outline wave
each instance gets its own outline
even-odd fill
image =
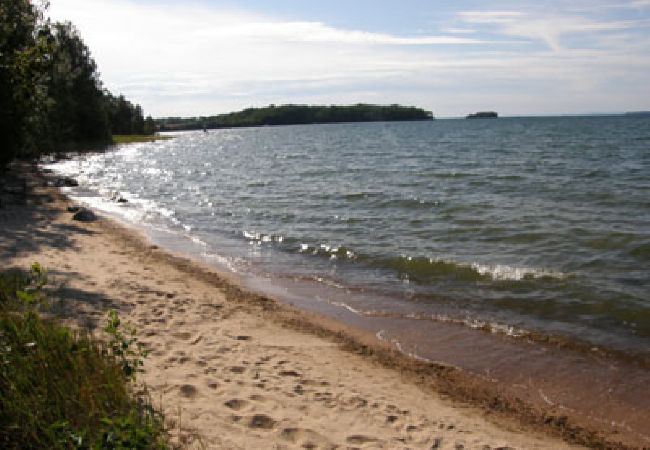
[[[457,325],[494,334],[517,338],[525,337],[533,335],[533,332],[510,324],[471,317],[455,317],[444,314],[401,313],[385,311],[367,310],[356,308],[344,302],[334,301],[330,303],[336,306],[342,307],[355,314],[360,316],[393,319],[404,319],[430,321]]]
[[[547,278],[552,279],[561,279],[566,278],[566,274],[559,272],[543,269],[523,267],[516,267],[498,264],[496,265],[485,265],[474,263],[470,266],[480,274],[483,275],[487,274],[494,280],[506,280],[515,281],[535,279],[543,279]]]
[[[514,281],[563,279],[569,276],[562,272],[548,269],[522,266],[514,266],[503,264],[488,264],[476,262],[461,262],[438,258],[420,257],[415,257],[403,255],[395,257],[384,257],[365,254],[355,251],[349,246],[324,243],[308,243],[302,242],[298,239],[277,234],[270,234],[244,230],[241,235],[252,244],[261,245],[275,245],[277,249],[312,256],[336,260],[349,260],[370,268],[383,269],[396,273],[398,278],[405,281],[412,281],[416,283],[429,284],[442,281],[478,282],[483,281]]]
[[[356,259],[356,254],[348,248],[344,246],[334,246],[326,244],[312,245],[301,243],[300,246],[299,252],[313,255],[324,256],[333,259],[345,258],[350,259]]]
[[[422,257],[399,256],[401,257],[383,259],[371,264],[395,270],[403,278],[417,282],[426,283],[442,280],[469,281],[517,281],[539,279],[561,279],[567,276],[563,273],[540,268],[520,267],[498,264],[493,265],[476,263],[467,263]]]
[[[628,252],[629,254],[644,261],[650,260],[650,242],[646,242],[636,246]]]
[[[352,260],[365,266],[389,270],[397,274],[398,279],[425,284],[446,281],[478,282],[483,281],[517,281],[550,278],[559,279],[565,277],[563,273],[545,269],[512,266],[501,264],[466,263],[435,258],[403,256],[393,257],[385,257],[359,254],[348,246],[325,243],[307,243],[279,234],[243,230],[241,235],[253,245],[275,245],[280,249],[307,255],[322,257],[332,260]],[[173,227],[181,228],[188,233],[192,231],[193,226],[181,222],[175,215],[175,211],[165,207],[152,200],[144,199],[128,192],[103,189],[95,189],[97,196],[76,196],[71,193],[76,199],[106,212],[119,215],[133,222],[165,223]],[[113,200],[117,197],[127,199],[125,203],[117,203]],[[641,249],[641,254],[645,255],[645,249]]]

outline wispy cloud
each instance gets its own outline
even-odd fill
[[[460,38],[455,36],[425,36],[409,37],[397,36],[389,34],[342,29],[328,26],[320,22],[265,22],[245,21],[238,24],[216,28],[212,27],[200,30],[196,35],[204,38],[227,39],[231,38],[244,39],[286,41],[285,42],[356,44],[361,45],[448,45],[481,44],[487,42],[477,39]]]
[[[516,11],[466,11],[458,14],[461,20],[470,24],[494,25],[497,32],[509,36],[543,41],[552,49],[556,51],[562,50],[561,39],[564,35],[627,29],[639,24],[634,21],[594,21],[582,16],[558,15],[554,14],[544,15],[531,15]]]
[[[518,11],[464,11],[457,14],[461,17],[461,19],[469,23],[492,24],[510,24],[514,22],[524,14]]]
[[[209,114],[255,105],[290,102],[349,103],[364,101],[383,103],[413,103],[444,115],[462,114],[484,107],[506,113],[603,110],[612,108],[647,109],[642,100],[650,97],[650,86],[644,81],[650,71],[650,35],[642,13],[614,14],[575,9],[549,8],[542,10],[535,3],[517,2],[518,7],[499,10],[453,10],[446,13],[444,21],[423,31],[430,23],[424,18],[417,32],[387,30],[347,20],[335,25],[312,17],[274,16],[253,11],[225,9],[207,4],[125,0],[56,0],[51,7],[55,19],[70,19],[77,25],[98,63],[107,87],[140,102],[152,115],[186,115]],[[638,0],[625,5],[648,3]]]

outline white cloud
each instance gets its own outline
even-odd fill
[[[594,21],[582,16],[577,16],[554,14],[540,14],[532,15],[514,11],[467,11],[458,13],[461,21],[473,24],[495,25],[500,33],[510,36],[544,41],[551,49],[558,51],[562,50],[561,39],[564,35],[580,33],[588,33],[626,29],[638,25],[638,22],[630,21]]]
[[[464,11],[457,14],[465,21],[471,23],[477,23],[481,24],[486,23],[493,24],[506,23],[511,23],[522,16],[523,16],[523,13],[519,11]]]
[[[461,28],[452,27],[444,29],[444,32],[454,34],[472,34],[476,33],[476,30],[467,28]]]
[[[380,33],[373,33],[355,30],[347,30],[331,27],[319,22],[243,22],[238,24],[217,28],[202,29],[195,35],[202,38],[229,39],[229,38],[263,40],[272,39],[278,41],[312,43],[331,43],[359,45],[369,44],[374,45],[447,45],[480,44],[486,42],[475,39],[469,39],[452,36],[431,36],[403,37]]]
[[[596,107],[586,92],[590,89],[596,90],[616,79],[641,80],[650,69],[646,40],[626,34],[630,21],[599,21],[571,15],[535,15],[528,11],[469,11],[459,14],[457,23],[452,23],[439,34],[408,36],[333,27],[323,22],[280,19],[244,11],[222,10],[189,4],[165,4],[143,3],[130,0],[52,0],[51,14],[56,20],[68,19],[77,25],[96,59],[107,87],[142,104],[146,112],[155,116],[212,114],[254,105],[291,102],[348,103],[367,101],[382,103],[412,103],[446,115],[463,114],[479,108],[472,100],[503,112],[518,113],[526,104],[528,112],[551,107],[550,96],[567,101],[555,111],[572,111],[579,106],[568,104],[569,100]],[[593,40],[597,45],[590,50],[562,49],[561,38],[572,33],[596,33],[602,39],[606,29],[611,35],[608,42]],[[647,84],[639,82],[626,92],[618,92],[616,101],[641,102],[641,98],[649,98]],[[546,42],[554,51],[533,49],[525,43],[533,40]],[[525,104],[520,98],[538,98],[539,109],[532,100]],[[646,109],[640,105],[628,109]],[[502,42],[494,43],[496,35]]]

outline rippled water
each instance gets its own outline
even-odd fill
[[[78,177],[82,187],[73,194],[135,222],[168,230],[199,245],[205,255],[217,257],[237,271],[257,273],[273,279],[315,283],[330,289],[317,295],[360,314],[451,321],[482,328],[486,322],[512,335],[527,330],[558,334],[623,350],[648,353],[650,335],[650,119],[628,117],[577,117],[569,118],[507,118],[495,120],[440,120],[432,122],[319,125],[240,129],[181,134],[171,141],[124,146],[105,154],[83,156],[52,166],[58,171]],[[130,201],[122,205],[109,201],[116,191]]]

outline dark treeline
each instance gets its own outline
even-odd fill
[[[45,11],[28,0],[0,0],[0,168],[14,158],[26,158],[82,146],[105,144],[110,142],[112,134],[145,134],[154,132],[154,123],[150,116],[144,120],[142,108],[129,102],[122,96],[115,97],[103,88],[96,64],[78,32],[71,23],[52,23],[45,15]]]
[[[349,106],[320,106],[294,105],[270,106],[262,108],[249,108],[238,112],[206,117],[181,118],[175,117],[156,119],[156,125],[162,130],[187,130],[207,128],[207,129],[252,126],[329,123],[357,122],[396,121],[429,120],[434,119],[432,113],[419,108],[396,105],[383,106],[379,105],[357,104]]]

